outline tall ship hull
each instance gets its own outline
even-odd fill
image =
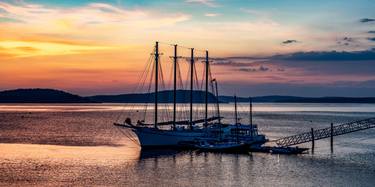
[[[194,131],[185,131],[187,132],[180,131],[162,130],[150,128],[136,128],[138,129],[133,129],[133,132],[137,135],[140,146],[144,148],[151,147],[176,147],[181,146],[181,143],[186,142],[191,142],[196,140],[199,139],[205,138],[205,133],[201,131],[198,132]]]
[[[139,144],[142,148],[163,147],[185,147],[187,142],[194,142],[199,140],[222,141],[234,141],[238,139],[239,142],[249,145],[258,145],[267,142],[267,140],[264,135],[258,134],[257,127],[256,125],[242,125],[238,127],[235,125],[224,125],[227,127],[218,127],[218,124],[209,128],[205,130],[204,129],[188,130],[183,129],[173,130],[165,130],[147,127],[138,127],[133,125],[123,124],[114,124],[122,128],[130,129],[137,137]],[[240,136],[237,132],[241,132]]]

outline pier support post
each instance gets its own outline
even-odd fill
[[[312,143],[311,147],[312,145],[311,149],[313,155],[314,152],[315,144],[314,129],[312,128],[311,128],[311,131]]]
[[[331,123],[331,127],[330,138],[330,145],[331,153],[333,153],[333,123]]]

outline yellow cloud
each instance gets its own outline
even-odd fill
[[[21,41],[0,41],[0,46],[2,49],[2,51],[6,51],[9,55],[10,54],[14,55],[18,57],[41,56],[56,55],[62,55],[82,53],[99,50],[107,50],[112,49],[115,47],[102,46],[80,45],[75,45],[60,43],[41,42]]]
[[[146,28],[162,27],[168,25],[172,25],[176,23],[185,21],[190,19],[190,15],[179,13],[160,13],[148,10],[134,9],[128,9],[118,8],[110,4],[98,3],[92,3],[85,6],[70,8],[53,8],[40,5],[33,5],[29,4],[21,5],[14,5],[0,2],[0,8],[6,11],[8,17],[20,20],[27,24],[37,24],[32,26],[38,26],[46,24],[56,23],[57,25],[71,27],[69,26],[81,27],[89,25],[106,24],[104,25],[112,24],[121,25],[130,28],[134,26],[140,26]],[[45,29],[50,29],[46,27]]]
[[[163,12],[137,8],[129,9],[116,7],[112,5],[103,3],[93,3],[82,6],[69,8],[65,7],[52,7],[27,3],[15,4],[0,2],[0,8],[7,12],[6,17],[19,20],[18,22],[12,22],[0,23],[0,40],[10,40],[25,41],[25,38],[36,38],[37,35],[41,40],[40,42],[46,42],[46,37],[53,40],[47,42],[53,42],[61,40],[76,41],[89,41],[89,43],[98,43],[108,45],[126,45],[150,43],[158,39],[162,33],[170,33],[171,31],[167,29],[192,18],[189,14],[174,12],[176,13]]]

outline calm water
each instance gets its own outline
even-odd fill
[[[0,186],[7,186],[11,185],[18,186],[74,185],[87,186],[251,186],[375,186],[375,129],[371,129],[335,137],[334,141],[334,154],[330,153],[329,142],[325,140],[316,141],[315,153],[295,156],[277,155],[258,153],[247,155],[200,153],[192,151],[179,152],[171,150],[147,151],[142,150],[134,143],[126,138],[123,133],[111,125],[115,120],[132,110],[135,118],[141,116],[142,105],[124,107],[117,104],[101,104],[87,105],[83,104],[71,105],[32,104],[18,105],[0,105]],[[255,103],[254,108],[254,121],[259,127],[260,131],[272,139],[307,131],[312,127],[317,128],[328,127],[331,122],[336,124],[375,116],[375,105],[363,104],[263,104]],[[223,103],[221,112],[229,122],[232,118],[233,105]],[[248,123],[247,104],[242,104],[239,108],[243,123]],[[186,107],[180,106],[179,111],[185,111]],[[299,146],[310,147],[310,143]],[[146,119],[152,118],[151,113]],[[165,110],[171,106],[164,106]]]

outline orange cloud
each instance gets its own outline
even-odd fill
[[[6,12],[0,16],[20,21],[14,22],[0,22],[0,47],[4,48],[7,54],[19,57],[49,55],[60,55],[96,52],[99,50],[114,50],[125,47],[148,43],[154,36],[147,29],[156,29],[170,26],[190,19],[190,15],[179,13],[164,13],[139,9],[126,9],[103,3],[93,3],[80,7],[68,8],[48,7],[43,5],[22,3],[14,4],[0,2],[0,8]],[[35,49],[34,51],[25,49]]]
[[[159,28],[185,21],[190,19],[190,15],[179,13],[160,13],[138,9],[129,10],[116,7],[108,4],[100,3],[92,3],[85,6],[73,8],[53,8],[40,5],[30,4],[18,5],[14,5],[0,2],[0,8],[5,10],[8,14],[5,16],[22,21],[21,23],[12,23],[17,25],[32,24],[34,28],[47,25],[50,27],[44,27],[43,31],[54,31],[73,32],[88,28],[112,26],[129,29],[152,28]],[[86,34],[90,34],[88,31]]]
[[[26,46],[22,46],[20,47],[16,47],[16,49],[27,52],[34,52],[38,50],[39,50],[39,49],[32,47]]]
[[[78,45],[64,44],[60,43],[44,42],[37,42],[15,41],[0,41],[0,46],[6,51],[10,54],[20,57],[35,56],[58,55],[74,54],[94,51],[101,50],[111,49],[111,47],[103,46],[94,46]]]

